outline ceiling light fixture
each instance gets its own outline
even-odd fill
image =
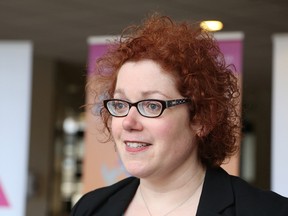
[[[223,27],[223,23],[219,21],[213,20],[209,20],[205,21],[202,21],[200,24],[201,28],[206,30],[209,31],[218,31],[222,29]]]

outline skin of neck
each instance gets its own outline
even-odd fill
[[[199,189],[202,184],[204,180],[206,168],[197,160],[195,160],[192,164],[183,168],[172,174],[170,173],[165,176],[161,178],[150,178],[140,179],[140,185],[142,193],[151,209],[154,208],[158,208],[160,209],[166,206],[166,207],[170,205],[173,206],[177,203],[181,202],[189,197],[192,197],[195,192]]]

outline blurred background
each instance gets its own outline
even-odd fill
[[[29,136],[28,181],[27,201],[25,207],[26,216],[59,216],[68,215],[72,206],[75,193],[80,191],[83,165],[85,124],[85,110],[83,106],[86,100],[85,85],[87,77],[88,45],[87,39],[94,36],[119,35],[125,26],[139,23],[145,16],[154,11],[160,12],[177,20],[186,20],[195,21],[215,19],[222,21],[224,25],[223,32],[242,32],[244,36],[243,41],[242,94],[243,140],[248,139],[253,147],[253,174],[247,179],[251,184],[264,189],[271,189],[271,128],[272,76],[272,35],[280,33],[288,33],[288,1],[282,0],[248,0],[236,1],[222,0],[218,1],[198,0],[191,1],[187,0],[152,0],[142,1],[124,0],[120,1],[110,0],[101,1],[95,0],[57,0],[26,0],[22,1],[12,0],[0,0],[0,41],[31,41],[33,46],[31,94],[31,111]],[[240,166],[240,173],[244,178],[243,171]],[[0,143],[0,152],[4,148]]]

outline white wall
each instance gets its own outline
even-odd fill
[[[273,73],[272,96],[272,162],[271,160],[272,168],[272,177],[271,181],[273,190],[281,194],[281,195],[288,196],[288,34],[278,34],[273,36]]]

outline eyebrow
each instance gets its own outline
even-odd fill
[[[159,94],[167,98],[171,98],[169,96],[159,91],[155,90],[150,90],[152,91],[146,91],[141,93],[141,94],[143,97],[147,97],[147,96],[155,94]],[[116,89],[114,92],[114,96],[115,94],[119,94],[125,96],[126,96],[126,95],[122,89]]]

